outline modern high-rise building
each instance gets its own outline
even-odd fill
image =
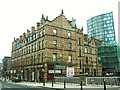
[[[88,21],[87,19],[87,29],[89,37],[95,37],[97,39],[105,41],[105,45],[106,44],[110,43],[109,44],[115,43],[116,39],[115,38],[115,33],[114,26],[113,13],[111,12],[103,14],[90,18]]]
[[[99,62],[103,64],[102,65],[103,75],[107,75],[112,73],[112,76],[113,75],[119,75],[115,73],[117,72],[113,73],[111,72],[113,72],[114,69],[119,68],[119,58],[118,54],[119,50],[117,45],[116,42],[115,33],[114,26],[113,13],[111,12],[108,13],[105,13],[91,18],[88,20],[87,21],[87,29],[89,37],[95,37],[95,38],[103,41],[104,43],[104,45],[99,45],[98,48],[98,52]]]

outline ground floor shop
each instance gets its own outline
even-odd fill
[[[22,81],[37,82],[41,82],[45,81],[45,82],[54,80],[56,76],[57,77],[68,77],[79,76],[81,74],[83,75],[83,73],[87,74],[85,73],[89,71],[88,70],[85,69],[84,72],[81,73],[81,70],[77,65],[72,65],[74,66],[70,65],[63,64],[47,63],[43,63],[45,64],[33,65],[25,66],[13,68],[11,68],[11,77],[16,76],[20,76],[22,80]],[[96,68],[97,69],[93,71],[95,71],[94,74],[96,75],[98,74],[98,70],[100,70]],[[89,72],[91,70],[93,69],[90,69]],[[95,69],[94,67],[93,70],[94,69]]]

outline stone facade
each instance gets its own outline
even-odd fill
[[[41,20],[41,21],[37,23],[36,29],[35,27],[31,27],[31,31],[29,30],[18,38],[14,38],[14,40],[12,43],[11,62],[11,67],[12,75],[16,75],[21,76],[22,80],[29,81],[46,81],[53,80],[55,75],[56,76],[66,76],[67,70],[66,72],[67,67],[73,67],[74,69],[74,76],[82,75],[99,76],[101,75],[102,70],[101,66],[98,62],[97,53],[97,45],[101,43],[100,41],[93,39],[95,38],[90,38],[85,34],[83,34],[83,29],[78,29],[74,21],[71,21],[67,20],[67,19],[63,13],[60,14],[60,15],[53,20],[52,21],[48,20],[48,17],[45,18],[43,14]]]

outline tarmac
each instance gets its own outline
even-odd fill
[[[57,83],[59,82],[53,83],[53,84],[52,86],[52,82],[48,82],[44,84],[43,83],[33,82],[17,82],[19,83],[15,83],[18,84],[30,86],[37,87],[41,87],[54,88],[81,88],[81,87],[81,85],[76,84],[66,83],[66,85],[63,84],[65,83]],[[91,84],[93,85],[86,85],[82,86],[84,88],[104,88],[104,85],[95,85]],[[120,86],[116,86],[106,85],[106,88],[118,88],[116,87],[120,88]]]

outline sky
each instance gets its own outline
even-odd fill
[[[84,30],[84,33],[87,33],[87,20],[94,16],[99,15],[103,13],[109,12],[113,11],[114,21],[115,26],[116,38],[117,40],[118,22],[118,4],[119,0],[0,0],[0,42],[1,40],[0,47],[0,59],[1,61],[4,57],[5,56],[11,56],[12,43],[15,36],[15,38],[17,38],[25,32],[26,33],[28,28],[30,30],[32,26],[35,26],[36,28],[36,23],[39,22],[42,16],[43,13],[45,15],[43,16],[48,16],[48,20],[52,20],[60,14],[63,8],[64,14],[68,20],[72,20],[72,17],[76,19],[77,27],[80,28],[83,26]]]

